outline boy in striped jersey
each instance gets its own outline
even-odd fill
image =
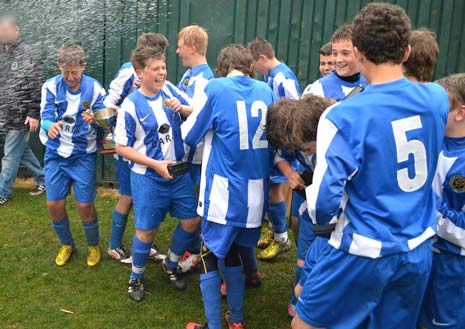
[[[214,75],[207,62],[206,54],[208,43],[208,35],[205,29],[197,25],[191,25],[180,30],[177,36],[178,46],[176,52],[181,59],[184,66],[189,68],[184,74],[177,86],[183,92],[188,96],[189,102],[193,105],[203,97],[204,90],[209,80],[213,79]],[[200,182],[201,164],[203,149],[203,140],[196,146],[188,149],[188,161],[190,164],[190,174],[197,191]],[[200,235],[196,242],[186,250],[179,264],[184,273],[193,270],[200,261]]]
[[[272,45],[267,41],[259,37],[257,37],[249,43],[248,47],[253,57],[254,63],[254,68],[259,72],[264,75],[264,80],[272,90],[277,100],[290,98],[291,99],[300,99],[300,88],[297,77],[288,66],[277,59]],[[274,258],[279,254],[288,250],[292,247],[288,238],[286,219],[286,204],[284,198],[284,183],[288,182],[281,172],[273,165],[271,168],[271,185],[270,187],[268,217],[273,227],[273,237],[266,237],[260,241],[259,245],[266,248],[259,252],[257,257],[262,260],[269,260]]]
[[[421,328],[465,328],[465,314],[463,310],[465,298],[465,163],[465,74],[455,74],[436,81],[445,88],[449,94],[450,106],[442,151],[439,157],[438,166],[433,183],[433,187],[437,196],[436,200],[438,237],[433,246],[433,263],[430,278],[424,299],[422,311],[419,322]]]
[[[120,197],[113,211],[112,224],[108,254],[114,259],[124,264],[130,264],[132,261],[130,254],[123,245],[123,237],[127,222],[129,213],[133,205],[130,180],[130,171],[129,162],[119,155],[115,158],[118,180],[118,186]],[[119,107],[127,96],[136,88],[140,85],[133,66],[130,61],[123,64],[110,84],[108,93],[104,100],[105,107]],[[159,33],[142,33],[137,40],[136,46],[159,47],[165,51],[169,44],[165,36]],[[150,252],[150,257],[157,262],[161,262],[165,257],[154,243]]]
[[[308,211],[312,220],[319,225],[337,221],[337,225],[328,242],[327,246],[305,282],[296,307],[297,313],[292,322],[292,328],[357,328],[363,324],[365,328],[415,328],[421,302],[428,280],[432,260],[431,239],[435,234],[436,210],[432,184],[443,137],[449,106],[446,92],[438,84],[420,84],[411,82],[403,77],[402,64],[409,56],[410,19],[400,6],[384,3],[370,3],[358,13],[353,22],[352,40],[360,71],[370,84],[363,92],[327,109],[320,120],[317,135],[317,162],[313,178],[313,184],[306,188]]]
[[[140,47],[132,52],[131,61],[142,85],[130,94],[124,101],[119,112],[115,132],[116,150],[118,154],[131,161],[131,191],[133,196],[136,232],[133,239],[132,250],[132,269],[128,289],[129,298],[140,302],[144,297],[144,271],[156,232],[168,211],[173,216],[179,218],[179,223],[173,234],[170,248],[166,257],[162,263],[162,268],[176,288],[182,290],[186,288],[183,278],[179,275],[178,262],[189,244],[195,238],[199,220],[195,211],[196,199],[191,178],[186,174],[173,178],[168,170],[168,165],[182,160],[184,153],[184,146],[180,131],[181,115],[188,116],[192,109],[176,90],[175,86],[169,86],[165,83],[167,74],[163,48],[157,47]]]
[[[47,204],[53,226],[62,244],[55,261],[58,266],[62,266],[66,264],[75,250],[75,245],[70,229],[68,217],[66,210],[66,198],[70,193],[71,184],[74,186],[76,205],[83,224],[89,251],[87,259],[87,266],[94,266],[100,261],[101,257],[99,246],[98,220],[94,202],[96,195],[96,160],[98,147],[97,132],[98,128],[93,124],[92,116],[86,115],[86,111],[94,111],[104,107],[103,102],[104,90],[97,80],[82,74],[86,66],[84,51],[79,45],[63,45],[58,51],[57,61],[61,74],[47,80],[42,87],[41,114],[41,124],[40,139],[47,149],[44,155]]]
[[[218,58],[218,73],[221,78],[211,80],[205,89],[204,99],[196,105],[194,112],[183,125],[182,130],[186,143],[195,146],[205,136],[200,194],[197,212],[203,217],[202,226],[203,239],[200,284],[208,325],[204,326],[194,323],[188,323],[187,329],[202,328],[221,329],[222,318],[220,285],[221,281],[218,271],[218,260],[225,261],[221,269],[228,291],[227,295],[229,310],[225,316],[229,328],[243,328],[244,279],[239,246],[253,248],[258,241],[266,207],[269,182],[269,149],[264,128],[267,110],[274,100],[274,96],[271,90],[265,83],[254,80],[250,77],[253,72],[251,55],[245,47],[238,45],[230,45],[220,51]]]
[[[354,88],[358,86],[365,87],[366,83],[365,78],[360,73],[358,69],[352,41],[352,25],[348,24],[343,24],[332,34],[331,42],[334,70],[327,75],[314,82],[309,89],[305,89],[304,94],[313,94],[318,96],[331,98],[337,101],[341,100]]]

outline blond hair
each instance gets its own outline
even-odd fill
[[[206,52],[208,44],[208,35],[205,28],[196,25],[191,25],[185,27],[179,31],[177,36],[178,40],[182,39],[185,45],[190,46],[195,45],[197,52],[202,55],[206,55]]]

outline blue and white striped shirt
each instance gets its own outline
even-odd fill
[[[459,138],[449,138],[445,137],[442,151],[439,157],[437,171],[433,183],[433,187],[438,197],[437,201],[438,231],[438,239],[433,246],[438,249],[460,255],[465,256],[465,137]]]
[[[205,87],[210,80],[214,78],[214,74],[208,64],[200,64],[186,71],[181,80],[176,87],[186,94],[189,100],[189,103],[193,106],[195,106],[195,102],[204,98],[203,96]],[[188,161],[194,164],[201,164],[203,151],[203,140],[195,147],[187,147],[186,150],[189,154]]]
[[[42,127],[39,134],[41,141],[46,147],[48,152],[54,153],[66,158],[72,155],[93,153],[97,151],[97,129],[85,122],[81,116],[84,111],[83,103],[87,101],[94,112],[99,109],[104,108],[103,99],[105,91],[98,81],[83,74],[81,84],[77,91],[72,91],[64,80],[61,74],[47,80],[42,86],[41,117],[42,122],[46,121],[53,122],[63,121],[63,126],[58,137],[54,139],[49,138],[46,130]]]
[[[351,91],[358,86],[366,87],[367,83],[363,76],[361,74],[359,80],[352,82],[345,81],[338,77],[334,70],[331,73],[326,76],[319,79],[313,83],[309,89],[305,88],[303,95],[307,94],[311,94],[323,97],[331,98],[337,101],[341,100]]]
[[[269,74],[264,76],[264,80],[270,87],[272,89],[277,100],[284,99],[300,99],[300,88],[299,83],[297,78],[291,69],[284,63],[281,63],[270,70]]]
[[[119,111],[114,135],[115,143],[126,146],[130,146],[140,153],[157,160],[172,160],[181,161],[184,155],[184,147],[180,129],[181,119],[179,113],[173,111],[164,105],[165,100],[175,97],[179,99],[181,103],[187,105],[187,102],[176,92],[176,87],[167,82],[160,92],[153,97],[146,96],[137,89],[132,92],[123,102]],[[140,164],[132,163],[130,165],[132,171],[139,174],[146,175],[160,181],[164,180],[156,171]]]
[[[125,98],[137,87],[133,84],[136,80],[136,74],[131,62],[127,62],[122,65],[116,74],[114,78],[110,83],[108,92],[104,100],[105,107],[116,106],[120,106]]]

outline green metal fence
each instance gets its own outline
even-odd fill
[[[175,53],[177,32],[186,25],[198,24],[208,29],[209,35],[208,61],[213,68],[216,64],[216,57],[220,49],[230,43],[248,43],[257,35],[266,38],[274,45],[278,58],[284,61],[296,72],[302,87],[318,78],[318,51],[321,45],[329,41],[334,30],[344,22],[350,22],[358,11],[369,1],[365,0],[159,0],[71,0],[67,1],[51,0],[20,1],[8,0],[0,4],[0,10],[13,9],[20,13],[19,19],[25,40],[41,48],[46,77],[57,73],[54,56],[56,49],[64,42],[80,42],[88,53],[88,68],[86,73],[98,79],[107,86],[122,63],[127,62],[138,35],[143,32],[159,32],[166,35],[171,44],[167,52],[168,79],[176,83],[185,71]],[[403,7],[411,18],[413,27],[428,27],[436,32],[440,48],[440,58],[436,69],[435,78],[452,73],[465,71],[465,56],[460,52],[465,43],[465,0],[395,0],[391,2]],[[98,177],[99,182],[115,182],[115,172],[112,157],[105,156],[99,160]],[[41,148],[36,137],[33,141],[33,148],[41,154]]]

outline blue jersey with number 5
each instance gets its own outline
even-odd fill
[[[198,209],[198,213],[206,219],[217,223],[249,228],[259,227],[262,223],[267,197],[270,152],[264,129],[267,110],[274,100],[273,92],[265,83],[252,79],[247,76],[233,76],[233,77],[214,79],[207,85],[202,99],[198,101],[194,111],[182,127],[183,137],[189,146],[195,145],[205,136],[202,171]]]
[[[317,164],[313,178],[313,184],[306,189],[310,216],[320,225],[338,219],[338,224],[329,242],[334,247],[358,255],[373,258],[410,251],[434,235],[436,230],[436,213],[432,183],[443,138],[449,107],[448,96],[442,87],[433,83],[424,85],[410,82],[405,78],[388,83],[373,85],[368,85],[364,92],[326,110],[320,121],[317,136]]]

